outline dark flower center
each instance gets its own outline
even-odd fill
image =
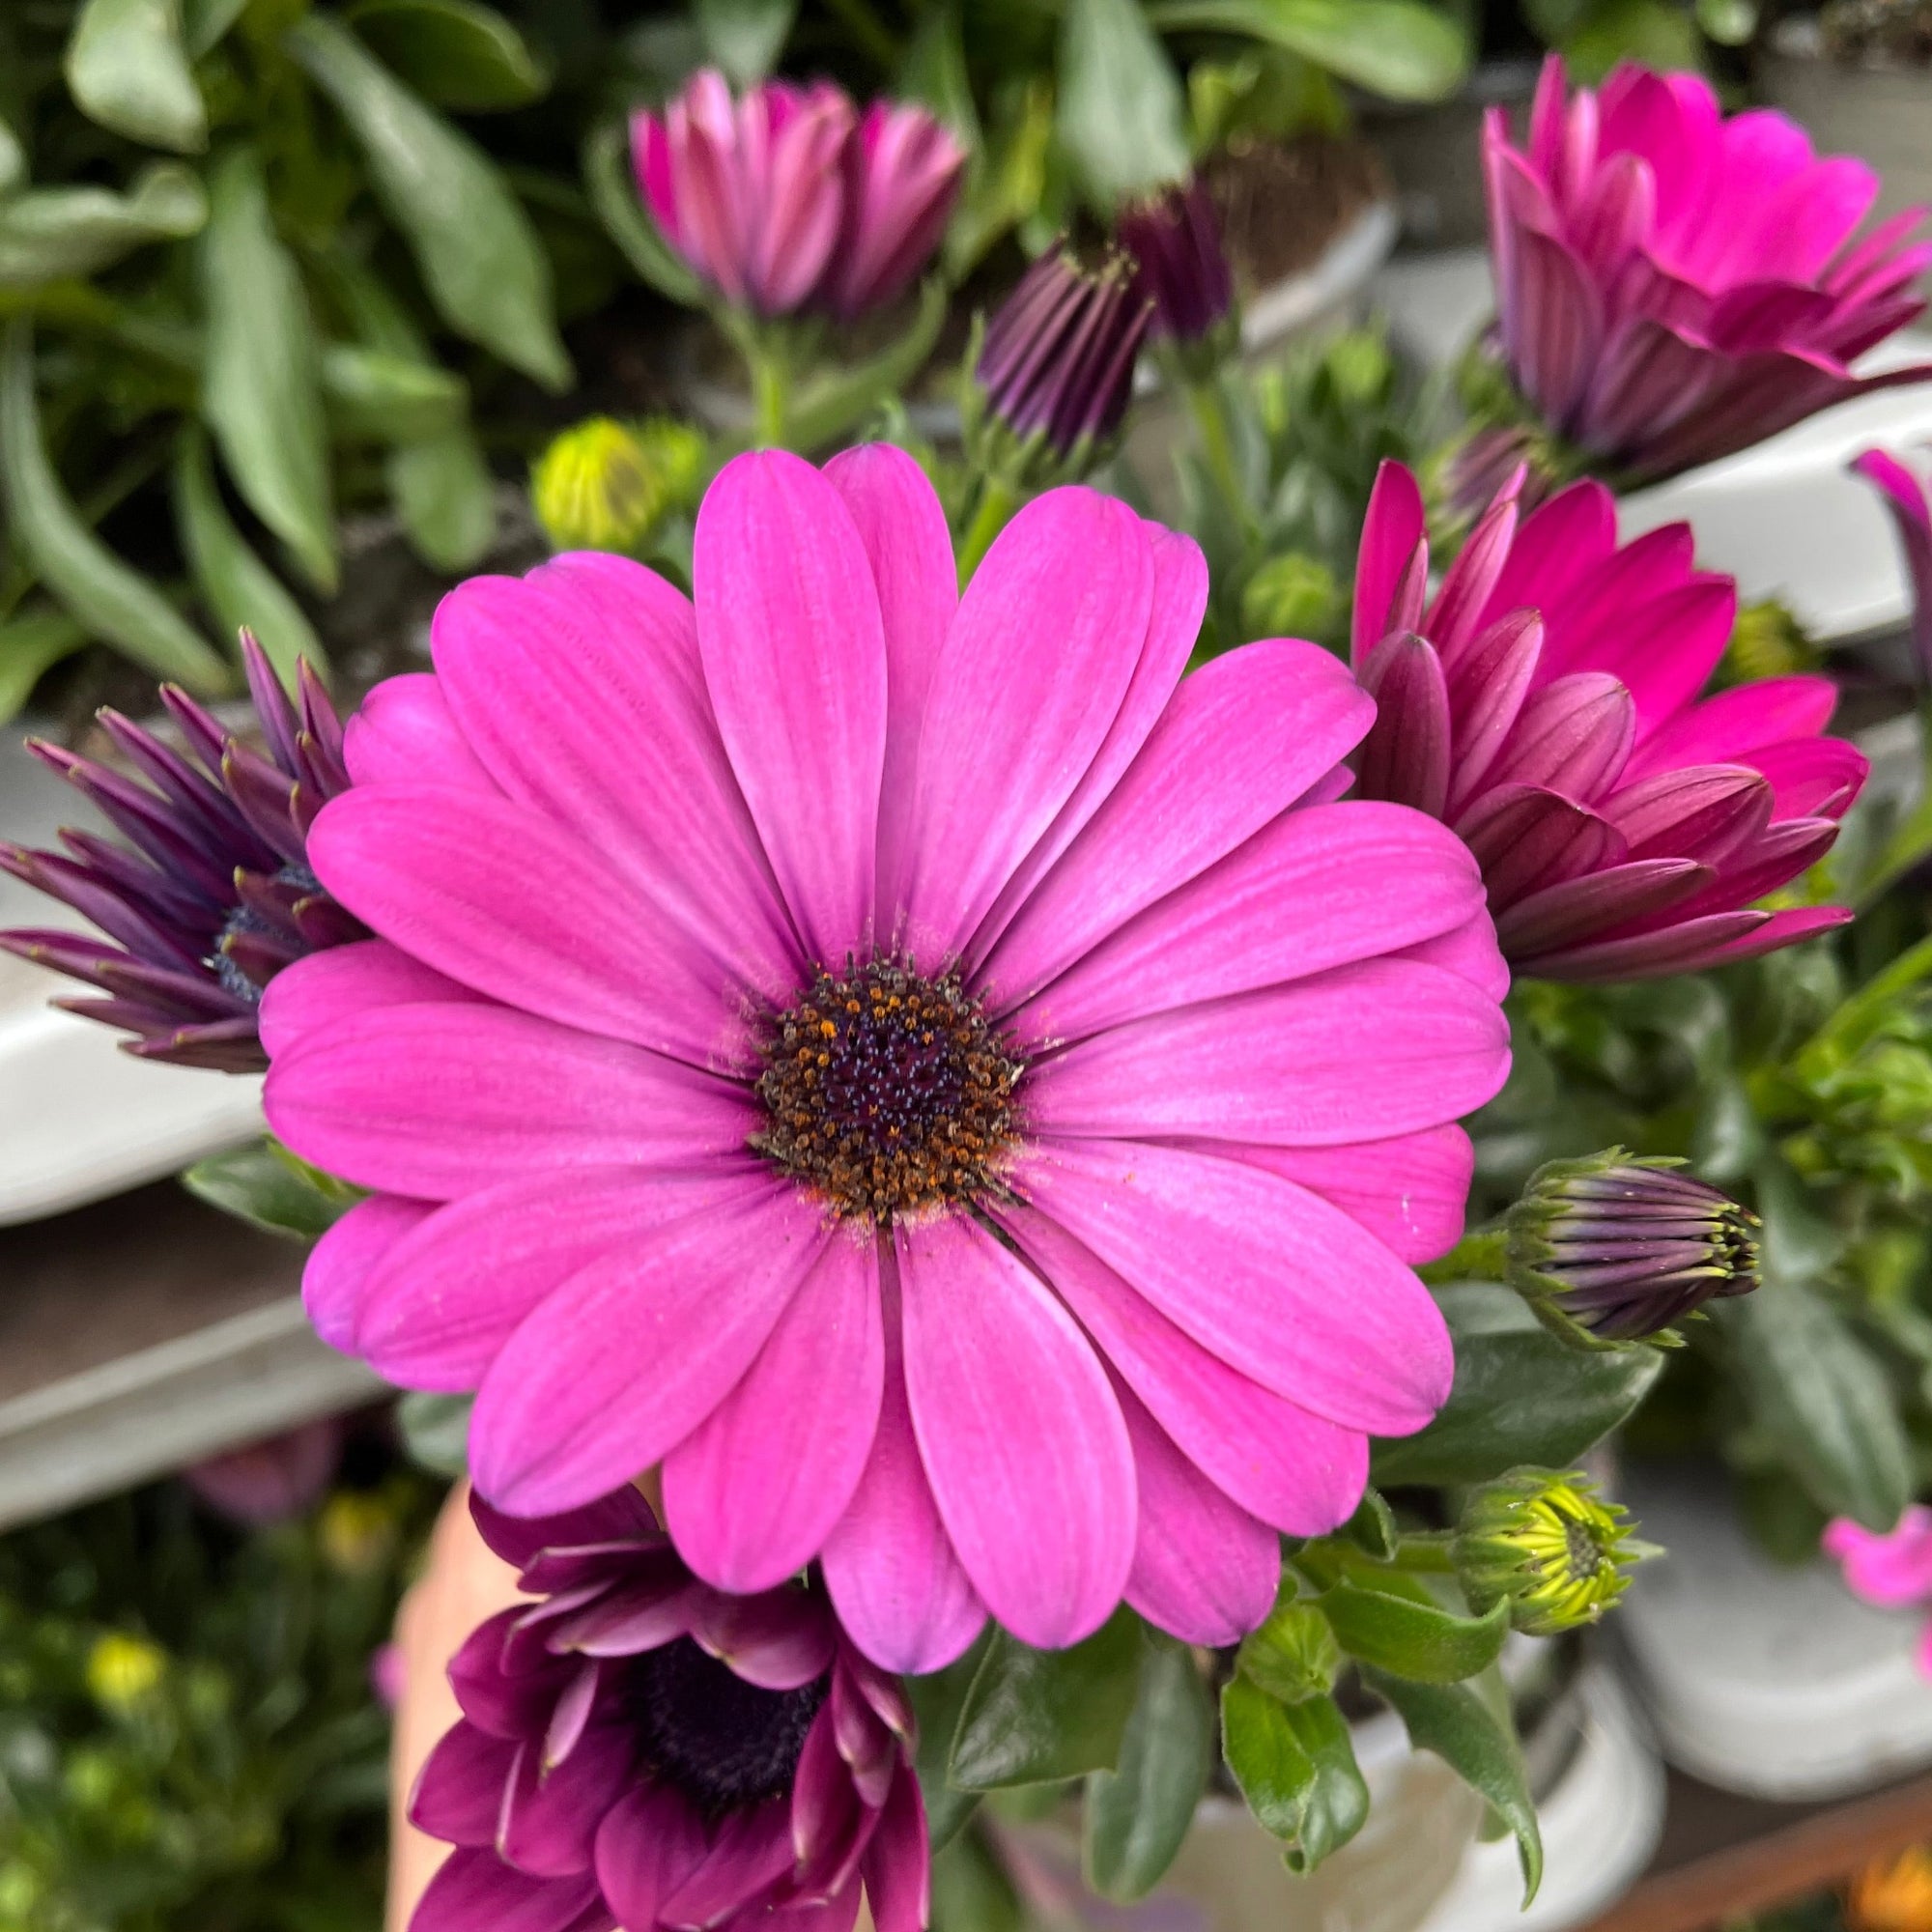
[[[812,1186],[842,1215],[885,1223],[935,1205],[963,1202],[1000,1187],[998,1166],[1016,1139],[1013,1095],[1024,1066],[953,975],[929,980],[885,958],[836,978],[822,970],[797,1003],[773,1020],[767,1040],[767,1065],[758,1087],[768,1124],[753,1143],[781,1169]]]
[[[1574,1579],[1583,1581],[1591,1579],[1605,1565],[1606,1553],[1597,1533],[1588,1523],[1570,1518],[1564,1524],[1569,1572]]]
[[[239,904],[231,910],[215,937],[213,949],[205,962],[225,990],[254,1006],[259,1005],[265,988],[238,963],[224,942],[237,936],[267,937],[276,933],[277,927],[260,912],[247,904]],[[319,894],[323,890],[318,876],[306,863],[291,862],[280,867],[272,876],[273,884],[294,889],[300,894]]]
[[[795,1690],[774,1691],[751,1685],[687,1636],[634,1660],[628,1693],[644,1761],[711,1819],[789,1793],[809,1730],[829,1692],[829,1673]]]

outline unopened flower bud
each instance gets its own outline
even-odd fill
[[[1241,601],[1242,627],[1246,637],[1325,639],[1339,628],[1346,631],[1344,596],[1332,571],[1318,559],[1297,551],[1271,557],[1260,566],[1244,588]]]
[[[1551,1162],[1539,1169],[1507,1215],[1507,1278],[1549,1324],[1572,1339],[1603,1345],[1658,1337],[1714,1297],[1747,1294],[1758,1285],[1757,1218],[1729,1197],[1675,1170],[1682,1162],[1657,1157],[1637,1158],[1616,1148],[1580,1159]]]
[[[1222,244],[1220,217],[1204,183],[1196,181],[1183,187],[1173,187],[1127,210],[1120,218],[1116,237],[1136,265],[1135,287],[1153,307],[1152,325],[1156,332],[1183,347],[1203,343],[1220,334],[1235,306],[1233,275]]]
[[[1507,1599],[1513,1628],[1527,1634],[1548,1637],[1593,1623],[1625,1592],[1634,1564],[1661,1552],[1636,1539],[1626,1510],[1602,1498],[1596,1485],[1580,1474],[1522,1468],[1478,1490],[1467,1505],[1451,1548],[1454,1563],[1471,1605],[1480,1614]]]
[[[534,511],[555,551],[583,549],[627,552],[642,544],[669,512],[690,502],[701,478],[705,446],[700,433],[673,419],[659,419],[632,428],[608,417],[591,417],[555,437],[532,471],[531,495]]]
[[[158,1687],[167,1669],[167,1654],[147,1638],[112,1631],[97,1639],[88,1655],[84,1673],[89,1692],[103,1710],[124,1716],[145,1702]]]

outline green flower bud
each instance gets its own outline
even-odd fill
[[[98,1704],[114,1715],[126,1715],[146,1701],[156,1690],[167,1669],[167,1654],[148,1639],[123,1633],[109,1633],[95,1640],[84,1666],[87,1689]]]
[[[535,513],[555,550],[586,549],[624,552],[639,548],[668,515],[691,504],[701,480],[706,445],[699,432],[670,418],[652,419],[633,429],[610,417],[591,417],[554,438],[532,470],[531,497]]]
[[[1341,631],[1344,609],[1343,594],[1332,572],[1320,560],[1300,553],[1288,553],[1265,560],[1249,581],[1241,596],[1241,618],[1246,637],[1325,639]]]
[[[1602,1499],[1596,1485],[1580,1474],[1522,1468],[1478,1490],[1468,1502],[1451,1547],[1453,1561],[1472,1606],[1479,1614],[1507,1598],[1512,1627],[1530,1635],[1550,1636],[1596,1622],[1628,1587],[1631,1567],[1660,1551],[1635,1538],[1625,1509]]]
[[[1668,1339],[1668,1328],[1715,1297],[1747,1294],[1758,1285],[1757,1218],[1727,1196],[1673,1170],[1684,1163],[1665,1157],[1637,1158],[1614,1147],[1585,1158],[1548,1163],[1539,1169],[1506,1217],[1505,1264],[1508,1280],[1558,1332],[1589,1346],[1606,1346],[1647,1338]]]

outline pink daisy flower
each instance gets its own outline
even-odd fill
[[[1882,1533],[1870,1531],[1849,1518],[1834,1519],[1826,1528],[1822,1541],[1823,1551],[1840,1563],[1847,1587],[1861,1600],[1884,1609],[1932,1605],[1932,1509],[1916,1504],[1908,1508],[1892,1531]],[[1918,1646],[1917,1660],[1920,1673],[1932,1678],[1932,1625],[1928,1625]]]
[[[1851,913],[1835,906],[1765,910],[1754,903],[1823,857],[1865,778],[1869,762],[1853,745],[1822,734],[1835,704],[1836,688],[1825,677],[1781,676],[1699,698],[1734,628],[1734,581],[1694,569],[1691,528],[1678,523],[1618,546],[1614,497],[1594,480],[1576,485],[1519,522],[1520,470],[1484,516],[1425,610],[1430,559],[1421,492],[1407,469],[1383,464],[1365,525],[1355,585],[1353,661],[1380,709],[1358,757],[1362,793],[1411,805],[1452,824],[1482,863],[1501,949],[1518,973],[1553,980],[1620,980],[1702,969],[1766,952],[1847,922]]]
[[[1599,91],[1566,88],[1561,58],[1552,55],[1544,68],[1525,148],[1513,147],[1502,108],[1490,109],[1483,137],[1501,351],[1515,385],[1550,430],[1635,479],[1657,479],[1745,448],[1839,401],[1874,388],[1932,379],[1932,364],[1859,377],[1855,360],[1923,312],[1915,283],[1932,260],[1932,242],[1918,235],[1926,211],[1909,209],[1855,240],[1881,186],[1874,171],[1854,157],[1818,158],[1804,130],[1779,113],[1759,109],[1725,120],[1714,89],[1698,75],[1621,65]]]
[[[885,1666],[927,1671],[961,1652],[989,1612],[1030,1644],[1061,1646],[1094,1630],[1122,1597],[1191,1640],[1223,1642],[1265,1614],[1278,1579],[1277,1531],[1317,1534],[1350,1516],[1365,1484],[1367,1438],[1425,1425],[1450,1388],[1445,1324],[1409,1266],[1458,1238],[1471,1160],[1457,1120],[1497,1092],[1509,1065],[1501,965],[1467,850],[1421,813],[1337,798],[1374,708],[1339,663],[1311,643],[1261,641],[1181,680],[1208,593],[1199,551],[1105,496],[1065,488],[1021,510],[960,595],[941,504],[908,456],[869,446],[819,469],[779,451],[739,457],[712,484],[696,525],[695,605],[639,564],[589,554],[453,591],[433,625],[435,670],[380,686],[348,733],[353,789],[319,817],[309,849],[320,876],[379,936],[285,971],[264,1008],[271,1123],[303,1156],[377,1192],[317,1246],[305,1288],[320,1331],[407,1387],[477,1391],[470,1454],[481,1492],[519,1516],[573,1507],[662,1461],[668,1530],[697,1576],[732,1593],[769,1589],[817,1556],[845,1627]]]

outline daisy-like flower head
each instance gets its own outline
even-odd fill
[[[836,84],[765,82],[735,99],[723,73],[707,69],[696,74],[661,116],[639,112],[632,122],[633,158],[639,192],[665,240],[701,278],[734,306],[767,319],[812,307],[847,322],[896,300],[925,268],[940,241],[963,177],[968,155],[955,136],[922,106],[877,100],[862,115]]]
[[[1638,1540],[1625,1508],[1603,1500],[1597,1485],[1581,1474],[1523,1468],[1481,1488],[1469,1501],[1452,1544],[1453,1561],[1473,1608],[1483,1613],[1500,1599],[1509,1602],[1512,1627],[1529,1635],[1551,1636],[1595,1623],[1627,1590],[1634,1566],[1659,1553],[1656,1547]]]
[[[37,851],[0,842],[0,867],[79,911],[105,936],[99,940],[49,928],[0,931],[0,947],[99,989],[106,997],[57,1001],[64,1009],[128,1032],[125,1049],[139,1057],[233,1072],[258,1072],[268,1065],[256,1029],[263,989],[292,959],[367,934],[320,886],[306,862],[307,832],[324,802],[346,785],[341,724],[322,686],[303,663],[293,705],[256,641],[244,631],[241,648],[265,745],[261,752],[236,739],[179,687],[163,686],[159,695],[187,746],[188,758],[112,710],[99,714],[104,733],[147,783],[50,744],[32,740],[28,749],[80,790],[126,838],[132,850],[86,831],[62,830],[63,852]]]
[[[458,1848],[438,1871],[412,1920],[412,1932],[469,1932],[478,1925],[514,1925],[524,1932],[652,1932],[652,1928],[794,1927],[806,1932],[850,1932],[864,1890],[879,1932],[917,1932],[926,1921],[928,1850],[923,1804],[912,1766],[913,1717],[899,1685],[866,1662],[839,1628],[820,1589],[790,1581],[750,1598],[726,1597],[696,1579],[678,1558],[641,1495],[628,1488],[568,1514],[527,1520],[507,1518],[471,1496],[476,1526],[536,1602],[503,1610],[474,1631],[448,1667],[462,1717],[426,1760],[410,1802],[412,1822]]]
[[[1910,209],[1853,241],[1880,189],[1877,176],[1856,158],[1818,159],[1804,131],[1781,114],[1759,109],[1724,119],[1714,89],[1699,75],[1619,66],[1601,90],[1567,90],[1560,57],[1545,65],[1524,150],[1512,146],[1503,109],[1490,109],[1483,139],[1502,355],[1517,390],[1549,431],[1634,480],[1655,480],[1749,446],[1834,403],[1870,388],[1932,378],[1927,365],[1859,378],[1850,365],[1923,311],[1914,284],[1932,260],[1932,242],[1915,238],[1926,212]]]
[[[1872,1531],[1850,1518],[1837,1518],[1828,1524],[1822,1539],[1823,1551],[1840,1564],[1846,1586],[1862,1601],[1886,1609],[1932,1605],[1932,1508],[1917,1503],[1908,1507],[1891,1531]],[[1932,1678],[1932,1624],[1926,1626],[1916,1654],[1920,1674]]]
[[[1695,570],[1690,526],[1673,524],[1619,548],[1613,497],[1598,482],[1578,483],[1519,520],[1520,470],[1484,516],[1425,610],[1430,559],[1421,492],[1408,469],[1385,462],[1373,494],[1358,562],[1353,644],[1358,674],[1380,707],[1359,757],[1362,792],[1413,805],[1454,826],[1482,863],[1501,950],[1519,974],[1570,980],[1623,980],[1701,969],[1772,951],[1848,921],[1842,907],[1762,909],[1755,903],[1804,871],[1830,848],[1869,767],[1855,746],[1821,734],[1835,705],[1835,687],[1824,677],[1783,675],[1699,698],[1731,636],[1737,603],[1732,579]]]
[[[1181,680],[1207,597],[1199,551],[1113,498],[1065,488],[1024,508],[960,594],[943,509],[910,457],[869,446],[819,469],[779,451],[740,456],[713,482],[696,523],[694,604],[639,564],[583,554],[453,591],[433,624],[434,671],[380,686],[347,735],[354,786],[316,826],[317,869],[378,936],[284,974],[267,1006],[270,1120],[302,1155],[379,1193],[342,1219],[313,1253],[305,1292],[323,1335],[407,1387],[477,1391],[470,1457],[483,1494],[517,1515],[575,1507],[662,1461],[667,1528],[697,1576],[733,1593],[771,1589],[820,1554],[831,1600],[863,1651],[888,1668],[928,1670],[959,1654],[990,1611],[1028,1643],[1057,1647],[1094,1630],[1122,1597],[1190,1641],[1224,1642],[1266,1614],[1278,1582],[1277,1532],[1319,1533],[1349,1517],[1364,1486],[1368,1435],[1417,1429],[1447,1396],[1452,1357],[1440,1315],[1408,1267],[1459,1237],[1471,1156],[1456,1120],[1497,1091],[1508,1066],[1501,967],[1468,851],[1423,814],[1338,798],[1373,708],[1338,661],[1311,643],[1261,641]]]

